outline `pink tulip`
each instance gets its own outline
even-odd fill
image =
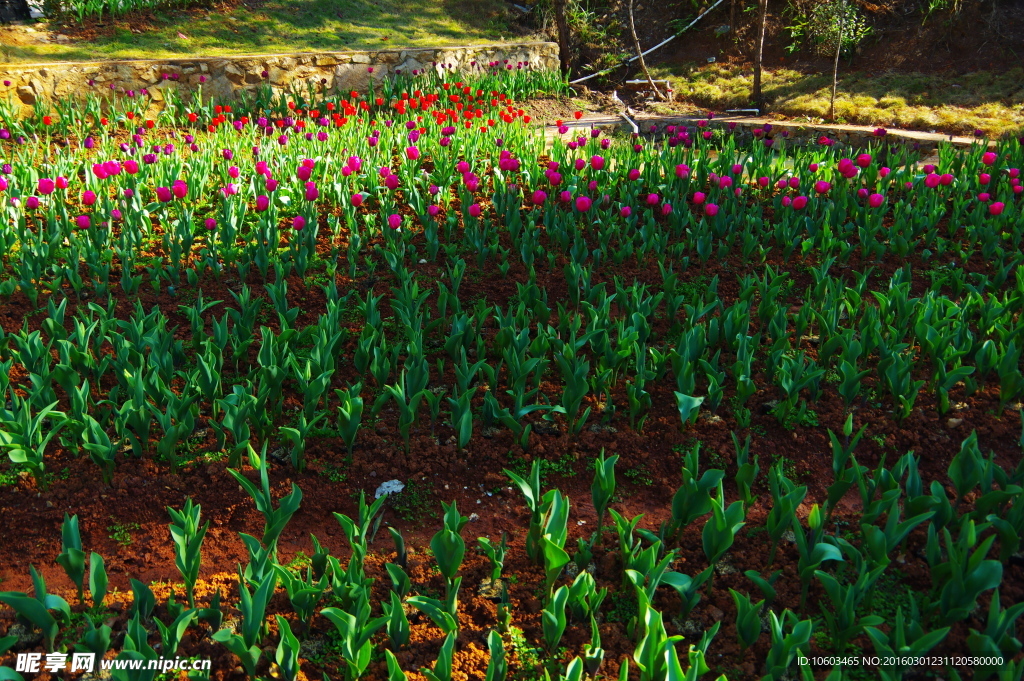
[[[188,189],[187,184],[183,181],[179,180],[174,182],[172,186],[172,192],[175,197],[179,199],[183,198],[187,195]]]
[[[704,207],[704,212],[707,216],[712,217],[718,214],[719,210],[719,206],[713,203],[707,203]]]
[[[305,193],[305,199],[308,201],[315,201],[319,196],[319,191],[314,182],[310,182],[306,184]]]
[[[256,199],[256,210],[260,212],[266,211],[269,207],[270,202],[268,197],[265,195],[259,195]]]
[[[586,162],[582,159],[576,159],[574,165],[575,169],[578,171],[582,170],[586,165]]]
[[[991,180],[991,176],[987,173],[979,173],[979,183],[983,185],[989,184]]]
[[[628,218],[632,215],[632,211],[631,207],[627,206],[623,206],[620,210],[620,215],[624,218]]]
[[[67,189],[69,185],[68,179],[62,176],[58,176],[56,179],[55,184],[58,189]]]
[[[788,196],[784,196],[781,201],[781,204],[785,207],[789,207],[792,203],[792,199]]]
[[[794,198],[792,203],[792,207],[797,210],[800,210],[807,206],[808,198],[805,196],[799,196]]]
[[[576,199],[575,204],[576,209],[580,212],[585,212],[589,211],[592,205],[592,201],[589,197],[585,196],[581,196]]]
[[[884,200],[884,196],[875,192],[868,197],[868,203],[871,208],[878,208],[883,204]]]
[[[991,166],[995,163],[998,158],[997,154],[993,152],[985,152],[982,157],[982,163],[987,166]]]
[[[758,178],[757,182],[760,187],[764,188],[768,186],[770,182],[769,177],[763,176]]]
[[[85,215],[80,215],[76,217],[76,224],[79,229],[88,229],[90,226],[90,220],[89,216]]]
[[[662,215],[666,216],[672,213],[673,209],[672,205],[666,201],[662,206]],[[714,204],[708,204],[709,207]]]
[[[954,177],[952,174],[946,173],[939,176],[939,184],[944,186],[948,186],[952,184]]]
[[[53,180],[49,178],[42,178],[38,180],[37,189],[40,194],[47,195],[52,194],[55,188],[55,184]]]
[[[864,153],[857,156],[856,161],[857,166],[864,168],[870,165],[872,158],[873,157],[869,154]]]
[[[538,189],[533,192],[532,199],[534,205],[540,205],[544,204],[547,199],[547,194],[542,190]]]
[[[39,201],[38,197],[34,196],[30,196],[26,199],[25,206],[27,210],[33,210],[37,209],[39,205]]]
[[[301,166],[297,169],[296,174],[297,178],[302,181],[308,181],[311,175],[311,168],[305,166]]]
[[[1001,215],[1004,210],[1005,206],[1003,202],[994,202],[989,205],[989,213],[994,216]]]
[[[891,172],[890,168],[886,167],[881,167],[878,174],[879,178],[883,179],[888,176]]]
[[[734,164],[732,167],[732,173],[735,175],[742,173],[742,168],[743,168],[742,164]]]
[[[433,218],[437,216],[440,212],[440,207],[432,204],[433,205],[428,206],[427,211],[428,216]]]
[[[564,189],[559,195],[559,201],[562,203],[569,203],[572,199],[572,195],[570,191]]]
[[[978,194],[978,200],[981,202],[988,202],[991,198],[989,193],[985,192]]]
[[[601,156],[597,155],[593,155],[590,160],[590,165],[593,170],[598,171],[604,169],[605,165],[605,159]]]
[[[924,185],[929,188],[934,188],[938,186],[941,181],[941,176],[930,174],[925,177]]]
[[[397,189],[400,185],[399,179],[397,175],[389,175],[385,180],[385,185],[388,189],[393,190]]]
[[[207,218],[204,223],[207,230],[214,230],[217,224],[215,218]]]
[[[474,218],[479,218],[482,213],[482,209],[480,205],[476,203],[469,206],[468,211],[469,215]]]
[[[96,194],[92,191],[84,191],[82,197],[82,203],[87,206],[91,206],[94,205],[97,199]]]
[[[719,187],[723,189],[729,188],[732,184],[732,178],[727,176],[719,178]]]
[[[6,179],[2,177],[0,177],[0,191],[3,191],[7,189],[9,185]]]
[[[814,186],[815,191],[819,194],[824,194],[828,192],[831,188],[831,184],[825,181],[817,181]]]
[[[858,198],[862,199],[868,197],[869,193],[867,188],[863,188],[863,187],[858,190],[857,194]]]
[[[406,155],[409,160],[415,161],[420,158],[420,152],[418,148],[414,146],[406,148]]]
[[[402,221],[402,217],[398,214],[391,214],[388,218],[388,225],[392,230],[396,230],[400,228]]]
[[[693,203],[697,205],[701,204],[705,201],[706,197],[705,193],[700,192],[696,192],[693,197]]]
[[[293,217],[292,223],[293,229],[298,230],[302,230],[306,225],[306,221],[304,217],[299,215]]]
[[[676,166],[675,171],[676,176],[681,179],[685,179],[689,177],[690,173],[690,168],[685,164],[680,164]]]
[[[156,192],[158,200],[165,203],[172,200],[172,193],[170,189],[166,187],[157,187]]]
[[[659,204],[661,199],[657,193],[651,193],[646,197],[646,201],[649,206],[654,206]]]
[[[124,169],[128,174],[133,175],[137,173],[139,169],[138,161],[133,160],[126,160],[124,163]]]
[[[122,218],[122,213],[117,209],[113,209],[111,212],[111,219],[114,221],[120,221]]]
[[[799,188],[800,184],[800,177],[791,177],[788,181],[788,186],[793,189]]]
[[[810,172],[815,172],[819,169],[819,164],[817,163],[810,163],[808,167]]]

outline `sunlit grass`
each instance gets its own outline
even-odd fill
[[[468,44],[497,41],[510,37],[504,6],[499,0],[268,0],[256,6],[243,3],[223,11],[167,10],[148,26],[113,18],[113,32],[94,41],[12,46],[5,46],[3,52],[8,61],[21,62],[131,58],[166,58],[260,53],[378,49]],[[60,26],[50,26],[51,31],[60,32]]]
[[[835,106],[838,122],[874,126],[906,127],[968,134],[978,128],[993,136],[1016,133],[1024,128],[1024,70],[1017,68],[1004,73],[980,72],[959,76],[904,74],[871,75],[857,72],[841,73]],[[679,100],[715,110],[750,107],[751,70],[733,66],[716,64],[704,66],[687,65],[654,69],[655,77],[672,79]],[[806,74],[790,69],[765,70],[764,87],[772,113],[790,117],[824,118],[828,115],[831,77],[824,74]]]

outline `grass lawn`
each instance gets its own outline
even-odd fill
[[[969,133],[979,128],[992,136],[1017,133],[1024,128],[1024,70],[1017,68],[1004,73],[978,72],[965,75],[873,74],[841,71],[835,108],[840,123],[895,127],[952,133]],[[689,65],[652,68],[652,76],[672,79],[679,100],[701,107],[719,110],[750,106],[751,70],[740,65]],[[808,74],[789,69],[765,69],[764,90],[769,99],[771,112],[792,118],[804,118],[817,123],[828,115],[832,74]]]
[[[166,9],[129,17],[105,18],[97,25],[89,19],[83,31],[76,25],[36,25],[36,33],[18,32],[16,41],[11,30],[0,34],[4,59],[13,62],[131,58],[159,58],[281,52],[319,51],[460,45],[496,41],[511,37],[502,0],[251,0],[203,9]],[[32,37],[48,33],[69,35],[69,43],[35,42]]]

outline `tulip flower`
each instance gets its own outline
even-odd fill
[[[90,226],[90,220],[89,216],[85,215],[80,215],[76,217],[76,226],[80,229],[88,229]]]
[[[864,153],[857,156],[856,161],[856,165],[862,168],[865,168],[870,165],[872,158],[873,157],[869,154]]]
[[[187,194],[188,190],[187,184],[183,181],[179,180],[173,183],[172,188],[172,192],[175,197],[179,199],[185,198]]]
[[[97,199],[96,194],[92,191],[84,191],[82,197],[82,201],[83,205],[90,206],[94,205]]]
[[[872,208],[877,208],[881,206],[885,200],[883,195],[877,193],[873,193],[868,198],[868,205]]]
[[[890,168],[886,167],[881,167],[878,173],[879,178],[883,179],[888,176],[891,172]]]
[[[798,196],[793,199],[792,203],[792,207],[797,210],[801,210],[806,206],[808,202],[808,198],[805,196]]]
[[[440,212],[440,207],[433,204],[427,207],[427,214],[432,218],[436,217]]]
[[[979,183],[983,185],[989,184],[991,180],[990,174],[986,173],[979,173]]]
[[[706,195],[702,192],[696,192],[693,197],[693,204],[699,205],[703,203],[706,199]],[[648,197],[648,203],[650,203],[650,197]],[[655,194],[650,196],[656,196]]]
[[[760,187],[764,188],[768,186],[770,182],[769,177],[763,176],[758,178],[757,182]]]
[[[164,203],[168,202],[172,200],[172,193],[170,189],[166,187],[156,187],[156,194],[159,201]]]
[[[800,178],[795,176],[788,179],[788,186],[793,189],[799,188],[800,184]]]
[[[114,221],[119,221],[122,219],[122,215],[121,211],[117,209],[113,209],[111,212],[111,219]]]
[[[825,181],[817,181],[814,186],[815,192],[819,194],[824,194],[828,192],[831,188],[831,184]]]
[[[713,203],[707,203],[704,207],[704,211],[707,216],[712,217],[718,214],[719,210],[719,206]]]
[[[951,185],[954,179],[954,175],[946,173],[939,176],[939,184],[944,185],[942,186],[947,186]]]
[[[39,205],[39,201],[38,197],[34,196],[30,196],[26,199],[25,206],[27,210],[33,210],[37,209]]]
[[[298,215],[293,217],[292,224],[293,229],[298,230],[302,230],[306,225],[306,220],[302,215]]]
[[[662,206],[662,215],[666,216],[672,213],[673,209],[672,205],[668,202],[665,202]],[[707,204],[710,206],[715,204]]]
[[[415,161],[420,158],[420,152],[418,148],[414,146],[406,148],[406,155],[409,160]]]
[[[576,199],[575,204],[576,209],[580,212],[585,212],[589,211],[592,205],[592,201],[589,197],[585,196],[581,196]]]
[[[625,218],[629,218],[632,214],[632,210],[630,206],[623,206],[620,210],[621,217]]]
[[[685,164],[680,164],[676,166],[675,171],[676,176],[681,179],[688,179],[691,169]]]
[[[213,218],[207,218],[204,223],[207,230],[212,230],[216,228],[216,220]]]
[[[55,181],[56,188],[61,189],[67,189],[69,185],[68,179],[62,176],[58,176]]]
[[[351,201],[352,205],[356,207],[361,206],[365,198],[363,194],[358,192],[352,194]]]
[[[399,179],[397,175],[388,175],[385,179],[384,183],[387,188],[391,190],[395,190],[399,187],[400,183]]]
[[[542,190],[539,189],[534,191],[532,197],[532,201],[534,205],[541,205],[545,203],[547,199],[547,194]]]
[[[270,202],[268,197],[265,195],[259,195],[256,199],[256,210],[260,212],[266,211],[269,207]]]
[[[590,160],[590,164],[592,169],[596,171],[602,170],[605,166],[605,159],[598,155],[593,155]]]
[[[934,188],[938,186],[941,181],[941,177],[934,174],[930,174],[925,177],[924,185],[929,188]]]
[[[482,209],[480,205],[476,203],[469,205],[468,211],[469,215],[474,218],[480,217],[482,213]]]
[[[987,152],[982,155],[982,163],[987,166],[991,166],[995,163],[999,156],[994,152]]]
[[[996,216],[1001,215],[1005,207],[1004,203],[1000,202],[993,202],[988,206],[989,212],[992,216]]]
[[[49,178],[42,178],[38,180],[37,189],[40,194],[47,195],[52,194],[55,188],[55,184],[53,180]]]
[[[989,193],[985,192],[978,194],[978,200],[981,202],[988,202],[991,198]]]
[[[319,196],[319,191],[314,182],[310,182],[306,184],[305,193],[305,199],[308,201],[315,201]]]

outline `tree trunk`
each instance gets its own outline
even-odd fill
[[[736,17],[738,0],[731,0],[730,13],[730,30],[735,41],[737,30]]]
[[[762,58],[766,27],[767,9],[768,0],[759,0],[758,23],[758,28],[754,59],[754,76],[752,97],[755,107],[761,110],[759,113],[763,113],[765,106],[764,96],[762,90]]]
[[[845,15],[845,8],[840,17],[839,30],[834,62],[833,77],[830,101],[830,111],[829,116],[831,122],[835,123],[835,102],[837,87],[838,66],[839,62],[842,44]]]
[[[558,35],[560,67],[563,74],[568,74],[570,61],[569,48],[569,32],[566,15],[566,0],[555,0],[554,4],[555,18]]]
[[[664,98],[657,87],[647,68],[644,58],[642,49],[635,28],[633,9],[634,4],[634,0],[629,0],[628,10],[629,14],[629,20],[630,28],[638,58],[642,70],[657,99],[663,100]]]

